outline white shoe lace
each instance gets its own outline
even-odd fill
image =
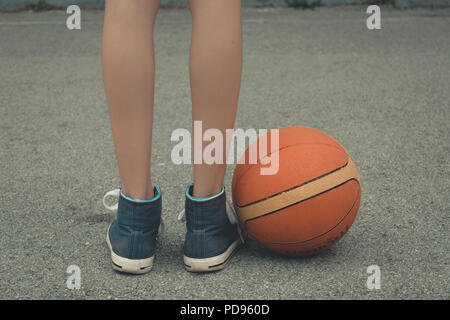
[[[226,202],[226,213],[229,220],[231,224],[236,224],[237,228],[240,238],[243,244],[245,242],[243,233],[240,225],[235,211],[232,204],[227,199]],[[185,214],[185,209],[184,209],[178,214],[177,219],[178,221],[185,222],[186,219]]]
[[[120,189],[115,189],[110,191],[109,191],[104,195],[103,200],[103,204],[106,209],[113,212],[116,212],[118,208],[118,201],[112,205],[108,205],[105,200],[109,197],[113,197],[119,199],[120,195]],[[161,236],[165,233],[165,224],[162,218],[161,217],[161,222],[158,231],[158,235]]]

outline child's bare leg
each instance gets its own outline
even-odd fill
[[[122,190],[124,194],[135,199],[149,199],[153,197],[153,189],[150,173],[154,91],[154,63],[153,40],[153,28],[159,5],[160,0],[107,0],[105,6],[105,14],[103,32],[102,52],[103,74],[106,94],[109,110]]]
[[[190,77],[192,100],[192,121],[202,120],[203,132],[211,127],[221,130],[225,142],[225,130],[233,128],[237,109],[242,67],[242,38],[241,15],[241,0],[190,0],[189,5],[192,15],[193,24],[190,57]],[[206,197],[216,194],[221,190],[226,169],[226,154],[224,145],[224,155],[223,164],[194,164],[194,197]]]

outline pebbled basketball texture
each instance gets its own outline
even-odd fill
[[[267,133],[267,152],[260,155],[256,164],[237,164],[233,174],[232,187],[232,196],[235,209],[241,222],[250,236],[269,249],[289,255],[310,255],[329,248],[341,239],[349,229],[354,221],[359,208],[361,193],[359,173],[353,161],[345,149],[334,139],[321,131],[306,127],[281,127],[279,131],[279,146],[277,150],[270,150],[272,132]],[[278,153],[279,162],[278,173],[271,175],[261,175],[261,167],[267,166],[264,162],[268,155],[273,156]],[[249,160],[250,146],[242,156]],[[265,137],[260,137],[253,146],[260,140]]]

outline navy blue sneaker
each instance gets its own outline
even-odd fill
[[[132,199],[124,195],[120,189],[113,190],[104,195],[103,202],[106,208],[112,210],[117,209],[117,219],[112,222],[108,228],[106,240],[111,253],[112,265],[113,269],[122,272],[137,274],[145,273],[150,271],[152,267],[157,240],[158,231],[162,232],[164,225],[161,219],[161,193],[159,188],[155,185],[154,190],[155,198],[148,200],[138,200]],[[118,204],[111,206],[106,205],[105,200],[108,196],[119,196]]]
[[[187,229],[184,246],[184,261],[185,269],[192,272],[206,272],[222,270],[233,254],[239,247],[243,243],[243,239],[236,215],[231,205],[227,202],[224,187],[218,195],[207,198],[196,198],[192,196],[193,188],[192,184],[187,187],[186,193],[185,210],[180,213],[178,219],[186,222]]]

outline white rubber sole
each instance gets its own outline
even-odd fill
[[[239,238],[231,244],[225,252],[217,256],[208,258],[201,259],[197,259],[184,256],[184,263],[186,271],[195,272],[208,272],[217,271],[223,269],[228,261],[229,261],[234,252],[239,248],[242,243],[241,239]]]
[[[152,269],[154,256],[148,258],[142,259],[130,259],[122,257],[118,255],[112,250],[112,246],[110,242],[109,235],[109,231],[110,227],[109,225],[107,232],[106,239],[110,252],[111,252],[112,268],[117,271],[122,272],[134,274],[143,274],[148,272]]]

